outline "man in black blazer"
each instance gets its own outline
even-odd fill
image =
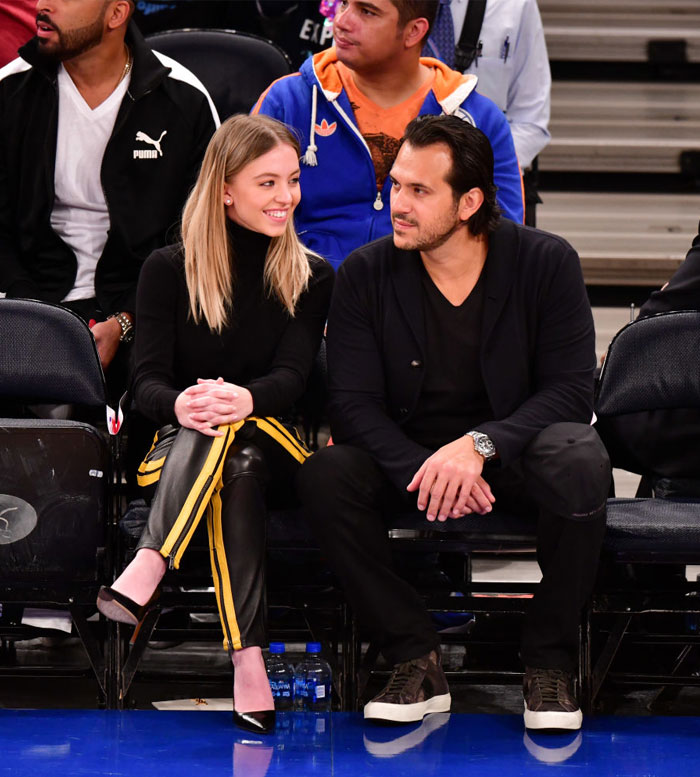
[[[309,458],[300,472],[299,490],[326,556],[340,578],[355,611],[395,668],[387,687],[365,707],[365,718],[401,722],[420,720],[426,713],[450,710],[450,695],[440,662],[439,639],[419,595],[392,568],[384,518],[388,511],[425,510],[427,521],[470,520],[470,514],[486,515],[494,504],[512,511],[539,510],[538,559],[543,573],[524,628],[521,653],[525,666],[525,724],[530,728],[579,729],[582,717],[573,689],[581,608],[592,590],[603,535],[610,470],[606,453],[591,425],[595,360],[593,323],[576,252],[561,238],[499,219],[493,180],[493,155],[485,135],[454,116],[430,116],[411,122],[392,170],[391,210],[394,233],[352,252],[338,272],[328,325],[329,409],[334,445]]]

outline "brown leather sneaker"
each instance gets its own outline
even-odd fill
[[[525,704],[524,719],[526,729],[579,730],[582,724],[582,713],[573,691],[573,678],[571,674],[560,670],[543,669],[526,667],[523,690]]]
[[[435,650],[422,657],[398,664],[394,668],[388,683],[381,692],[365,705],[364,712],[365,719],[401,723],[420,721],[426,714],[436,712],[450,712],[451,698],[446,678],[442,669],[440,652]]]

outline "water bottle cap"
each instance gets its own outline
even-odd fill
[[[285,644],[278,642],[271,642],[269,646],[269,652],[272,654],[285,654]]]
[[[306,652],[313,654],[321,652],[321,643],[315,642],[309,642],[306,646]]]

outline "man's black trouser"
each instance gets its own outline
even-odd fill
[[[496,497],[495,508],[522,513],[538,511],[537,557],[543,575],[531,603],[522,636],[521,657],[527,666],[573,671],[577,662],[581,610],[593,589],[605,527],[605,504],[611,478],[607,454],[595,431],[586,424],[555,424],[537,436],[514,466],[504,469],[486,467],[484,474]],[[439,638],[419,594],[392,567],[386,522],[394,512],[415,509],[415,494],[402,494],[389,481],[368,453],[350,446],[336,445],[316,453],[305,462],[297,478],[299,492],[324,553],[341,582],[357,617],[379,643],[388,662],[393,665],[422,655],[439,646]],[[474,520],[467,515],[459,521]]]
[[[190,429],[167,427],[157,435],[152,448],[139,469],[139,484],[148,488],[158,483],[147,524],[137,547],[157,550],[176,569],[200,521],[206,512],[212,572],[224,637],[224,646],[233,650],[266,644],[265,570],[266,534],[266,487],[270,482],[275,503],[289,502],[293,494],[293,481],[300,464],[309,454],[295,433],[274,418],[251,418],[217,428],[224,433],[222,437],[210,437]]]

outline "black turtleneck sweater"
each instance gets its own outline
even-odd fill
[[[148,417],[160,424],[177,423],[174,408],[176,397],[200,378],[217,378],[246,387],[252,394],[255,414],[261,416],[277,415],[287,410],[302,394],[321,339],[329,305],[334,276],[332,269],[324,260],[309,258],[313,272],[308,288],[298,299],[295,318],[290,317],[275,297],[266,294],[263,281],[263,267],[270,238],[229,221],[229,236],[234,249],[234,281],[233,310],[227,327],[219,334],[211,331],[205,321],[195,324],[191,317],[184,268],[184,256],[179,245],[172,245],[153,252],[144,264],[139,278],[136,312],[135,363],[133,389],[137,407]]]

